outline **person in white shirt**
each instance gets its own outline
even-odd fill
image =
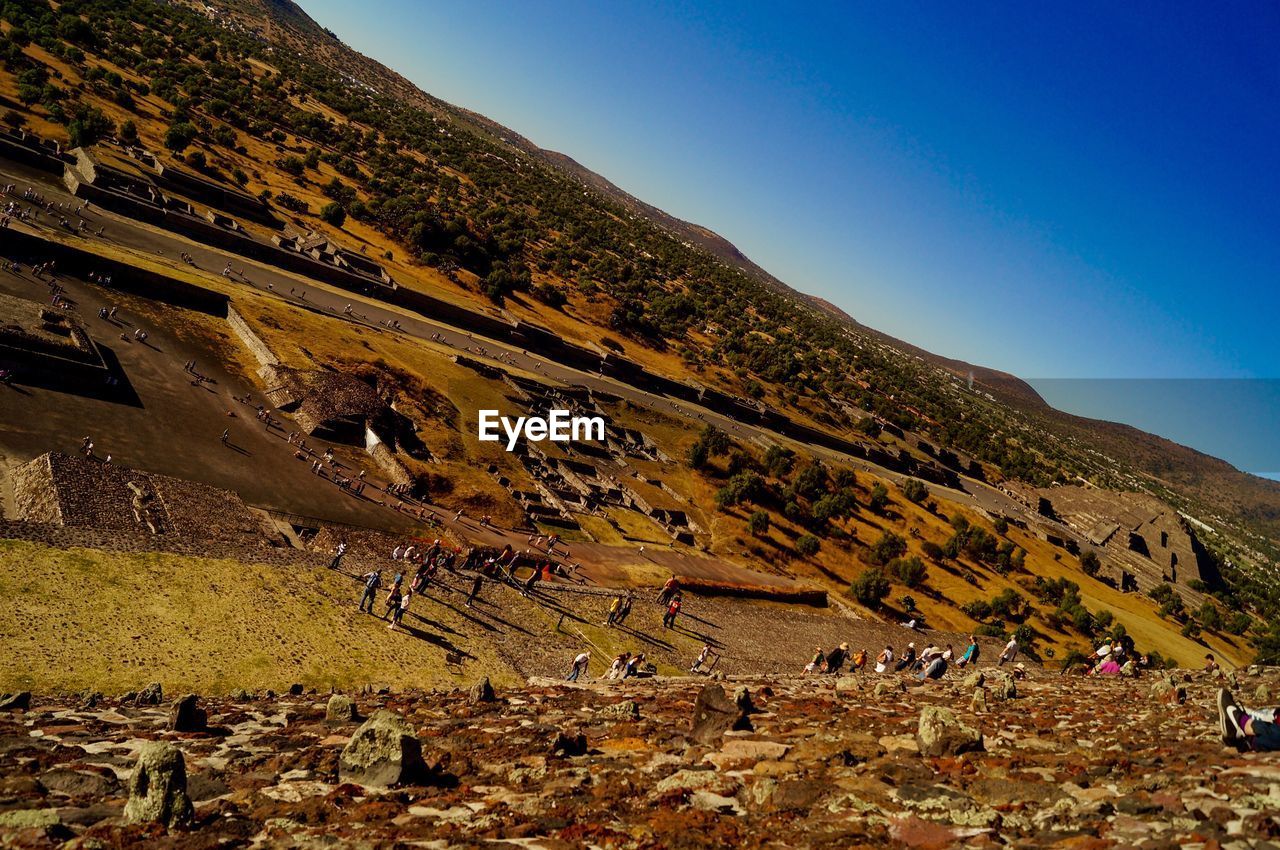
[[[887,646],[877,657],[875,669],[876,673],[884,673],[893,662],[894,658],[894,653],[891,646]]]
[[[1019,646],[1016,638],[1010,638],[998,660],[998,666],[1002,666],[1004,663],[1014,661],[1019,651]]]
[[[576,657],[573,662],[570,673],[566,678],[567,681],[576,681],[582,673],[586,672],[590,658],[590,652],[583,652]]]

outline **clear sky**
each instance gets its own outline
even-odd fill
[[[303,8],[353,47],[389,65],[434,95],[491,117],[545,147],[566,153],[644,200],[720,232],[765,268],[796,288],[826,297],[861,321],[931,350],[1032,378],[1280,378],[1275,326],[1280,303],[1280,4],[1082,3],[901,4],[607,3],[528,3],[302,0]],[[1230,460],[1228,446],[1196,444]],[[1130,421],[1121,398],[1110,418]],[[1158,430],[1178,440],[1176,421]]]

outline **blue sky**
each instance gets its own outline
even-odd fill
[[[1032,378],[1280,378],[1273,325],[1280,308],[1280,177],[1275,152],[1280,134],[1280,6],[1273,4],[1114,3],[1038,4],[836,4],[806,8],[780,4],[423,3],[407,0],[354,4],[341,0],[301,0],[305,10],[349,44],[398,70],[430,93],[487,115],[546,147],[567,153],[644,200],[720,232],[782,280],[839,304],[861,321],[931,350]],[[1120,399],[1110,419],[1133,419]],[[1229,458],[1228,446],[1197,445]],[[1176,421],[1160,430],[1177,440]]]

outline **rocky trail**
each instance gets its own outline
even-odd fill
[[[1238,753],[1219,741],[1213,698],[1225,679],[1177,673],[1134,680],[1044,676],[1016,680],[991,668],[982,673],[923,686],[897,677],[660,679],[574,685],[536,677],[520,689],[493,691],[485,681],[468,690],[342,694],[292,693],[167,700],[157,686],[127,700],[9,697],[0,711],[0,845],[18,847],[533,847],[677,848],[682,847],[1271,847],[1280,839],[1280,753]],[[1280,688],[1280,675],[1242,675],[1234,684],[1240,701],[1256,706]]]

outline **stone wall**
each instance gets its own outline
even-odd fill
[[[234,307],[229,305],[227,309],[227,321],[230,328],[255,357],[262,366],[277,366],[280,362],[269,347],[252,329]]]
[[[53,485],[51,466],[49,456],[45,455],[30,462],[14,468],[10,471],[8,476],[13,488],[14,500],[17,511],[17,519],[30,522],[63,524],[63,520],[56,489]]]

